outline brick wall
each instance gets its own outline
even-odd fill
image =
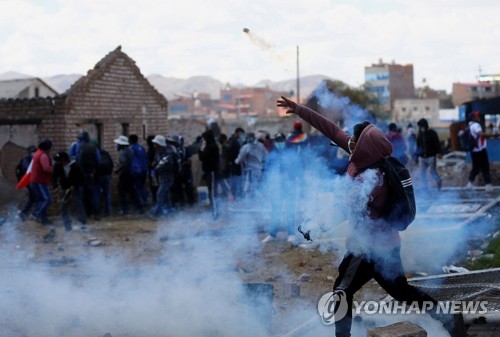
[[[167,101],[149,83],[140,72],[132,60],[122,53],[118,53],[114,58],[106,63],[104,69],[98,68],[89,72],[87,82],[80,83],[78,87],[70,92],[68,100],[68,112],[66,116],[66,146],[74,141],[79,129],[96,128],[97,124],[102,128],[101,135],[101,143],[103,148],[110,150],[115,148],[113,140],[124,133],[124,125],[127,125],[128,134],[137,134],[143,145],[148,135],[163,134],[168,133],[167,118]],[[97,132],[94,130],[88,130],[91,134]],[[113,155],[116,151],[110,151]]]

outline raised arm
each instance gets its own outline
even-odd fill
[[[334,142],[340,147],[347,151],[347,143],[350,136],[346,133],[336,124],[322,115],[307,107],[296,103],[283,96],[277,102],[277,106],[280,107],[285,108],[287,114],[294,113],[306,121],[328,138]]]

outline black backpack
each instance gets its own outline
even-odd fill
[[[16,177],[19,182],[23,176],[24,176],[31,162],[32,158],[31,154],[27,156],[23,157],[18,164],[15,169]]]
[[[476,145],[476,141],[472,135],[471,136],[470,128],[471,127],[467,126],[465,128],[459,131],[458,136],[459,144],[462,151],[464,151],[469,152],[473,150]]]
[[[414,221],[416,214],[416,205],[412,181],[409,171],[399,160],[391,156],[383,159],[369,168],[379,168],[384,174],[387,180],[389,186],[388,201],[385,208],[381,210],[377,209],[392,227],[400,231],[404,230]],[[373,208],[370,204],[369,206]]]
[[[101,159],[97,167],[97,174],[101,176],[110,175],[113,173],[114,164],[112,159],[110,155],[107,151],[106,151],[102,149],[99,150],[101,158]]]
[[[95,144],[88,142],[90,143],[85,143],[81,144],[80,151],[77,160],[76,160],[86,175],[87,174],[96,172],[98,163],[97,152],[97,147]]]

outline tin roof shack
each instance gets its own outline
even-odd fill
[[[103,57],[88,73],[73,84],[64,94],[53,97],[24,99],[16,98],[0,99],[0,166],[4,177],[10,182],[15,182],[14,168],[30,144],[37,145],[39,141],[49,137],[54,142],[53,151],[67,150],[70,144],[74,141],[79,130],[85,130],[105,148],[115,155],[113,140],[120,135],[138,134],[143,144],[148,134],[168,134],[168,100],[155,89],[141,73],[134,61],[122,51],[120,46]]]

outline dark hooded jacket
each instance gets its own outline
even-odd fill
[[[212,131],[208,130],[203,133],[202,136],[206,143],[204,148],[199,150],[198,155],[200,160],[202,164],[202,169],[204,173],[208,173],[213,172],[218,173],[220,162],[220,157],[219,148],[216,142],[215,137]]]
[[[416,142],[417,148],[417,156],[425,158],[437,156],[435,155],[442,153],[442,151],[438,135],[436,131],[430,128],[426,119],[420,119],[417,124],[419,126],[419,130],[417,134],[417,138]]]
[[[369,198],[371,207],[367,206],[364,221],[359,221],[353,225],[355,229],[352,233],[352,237],[348,239],[348,246],[356,241],[370,250],[376,246],[386,249],[391,249],[400,244],[400,240],[398,231],[390,227],[383,221],[382,217],[375,209],[383,209],[387,201],[388,191],[387,181],[384,180],[380,185],[375,186]],[[360,174],[385,157],[391,155],[392,151],[392,145],[383,132],[370,123],[362,132],[357,142],[355,151],[351,154],[347,170],[347,174],[354,179],[361,179]],[[333,122],[313,110],[298,104],[295,113],[305,120],[344,150],[349,153],[348,146],[349,135]],[[363,240],[357,240],[362,236]]]

